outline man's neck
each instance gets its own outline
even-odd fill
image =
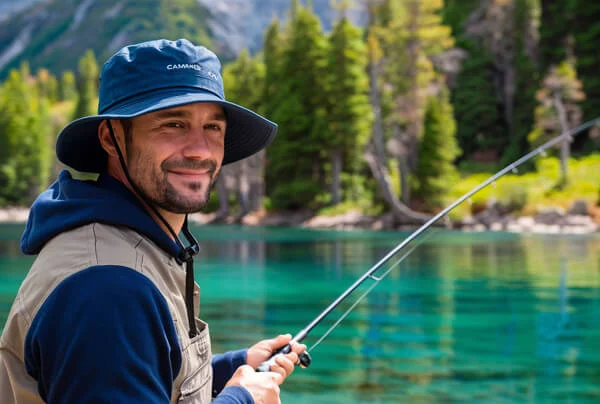
[[[175,235],[179,234],[183,226],[185,219],[185,215],[167,211],[157,206],[154,206],[156,210],[162,217],[166,223],[158,217],[154,210],[148,205],[149,201],[148,202],[136,192],[125,175],[122,170],[111,170],[109,165],[108,173],[113,177],[119,181],[135,195],[137,199],[141,202],[145,209],[153,219],[169,237],[173,239]],[[174,233],[174,235],[172,233],[167,226],[168,223]]]

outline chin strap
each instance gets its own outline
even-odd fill
[[[116,140],[113,128],[110,120],[106,120],[110,135],[118,155],[121,166],[128,182],[138,195],[166,227],[173,238],[180,248],[180,253],[178,259],[186,264],[185,297],[185,302],[189,328],[189,337],[192,338],[198,335],[198,330],[196,326],[194,310],[194,266],[193,259],[199,252],[199,244],[188,228],[188,215],[185,216],[182,232],[190,246],[185,247],[182,241],[151,201],[148,200],[131,179],[125,160]]]
[[[180,257],[181,260],[186,263],[185,301],[189,328],[189,337],[192,338],[198,335],[194,312],[194,287],[195,283],[194,276],[194,256],[199,253],[199,245],[197,241],[189,230],[188,225],[188,215],[186,214],[182,231],[185,237],[190,245],[182,250]]]

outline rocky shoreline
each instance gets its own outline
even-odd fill
[[[524,216],[518,217],[503,210],[501,206],[493,204],[483,211],[471,217],[466,218],[459,222],[450,223],[439,221],[437,225],[464,231],[476,232],[487,231],[502,231],[516,233],[557,234],[588,234],[600,231],[600,208],[590,208],[586,201],[577,201],[567,210],[556,208],[548,208],[541,211],[532,216]],[[416,228],[418,226],[399,226],[392,215],[370,216],[351,211],[337,216],[315,216],[309,211],[274,213],[273,214],[253,213],[240,217],[220,216],[216,213],[206,214],[198,213],[190,216],[191,221],[198,224],[238,224],[250,226],[304,227],[309,228],[347,230],[356,229],[391,230]],[[0,209],[0,223],[25,223],[29,212],[27,208],[10,208]]]
[[[497,204],[491,204],[488,208],[474,216],[468,217],[459,222],[449,223],[440,220],[436,225],[464,231],[476,232],[489,231],[502,231],[516,233],[555,234],[587,234],[600,232],[600,208],[591,209],[586,201],[576,201],[567,211],[561,208],[549,208],[541,210],[533,216],[523,216],[519,217],[506,211],[503,207]],[[220,217],[215,214],[195,214],[191,216],[191,220],[200,224],[222,223],[255,226],[259,225],[268,226],[288,226],[325,229],[345,230],[360,229],[382,230],[415,229],[419,226],[406,226],[398,225],[392,215],[372,216],[364,215],[358,212],[350,212],[335,216],[315,216],[308,212],[288,212],[276,214],[250,214],[241,218],[229,217]]]

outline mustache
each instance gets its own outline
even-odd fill
[[[178,159],[176,160],[169,160],[165,161],[161,164],[161,168],[163,171],[167,171],[175,169],[207,170],[213,173],[217,170],[217,163],[213,160],[208,159],[204,160],[186,159]]]

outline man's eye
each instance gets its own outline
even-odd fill
[[[163,125],[170,128],[183,128],[183,124],[182,124],[178,122],[168,122]]]
[[[205,124],[205,129],[212,130],[220,132],[223,132],[223,129],[221,125],[217,124],[207,124],[206,126]]]

